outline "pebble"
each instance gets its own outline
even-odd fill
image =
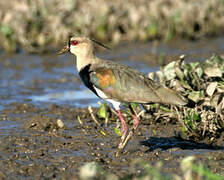
[[[59,128],[63,128],[64,126],[64,124],[62,120],[60,119],[58,119],[57,122],[57,124]]]

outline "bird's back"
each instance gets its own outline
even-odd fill
[[[187,104],[185,99],[178,94],[173,90],[169,89],[152,80],[142,73],[126,65],[121,64],[111,61],[98,59],[98,63],[91,65],[90,70],[90,81],[94,87],[98,88],[104,92],[108,99],[113,99],[120,102],[125,102],[148,103],[153,102],[169,104],[183,105]]]

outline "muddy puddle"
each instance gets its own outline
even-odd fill
[[[224,176],[224,146],[223,137],[220,137],[213,146],[208,145],[208,142],[194,142],[189,140],[181,139],[178,135],[181,130],[181,125],[177,122],[160,122],[154,123],[150,119],[142,121],[139,132],[130,142],[124,155],[119,158],[114,157],[120,137],[114,133],[114,129],[117,117],[114,117],[115,121],[109,122],[107,127],[103,126],[106,130],[106,136],[102,135],[97,129],[97,125],[93,122],[87,109],[88,105],[92,106],[95,114],[97,113],[100,100],[92,93],[86,89],[79,79],[75,66],[75,61],[73,56],[69,55],[58,56],[54,54],[40,55],[33,55],[21,53],[13,55],[0,54],[0,140],[1,144],[0,149],[0,177],[7,179],[78,179],[79,172],[79,168],[87,162],[96,161],[106,170],[122,177],[130,173],[130,165],[133,160],[137,158],[141,158],[153,164],[162,161],[163,165],[162,169],[164,173],[173,173],[180,174],[179,168],[181,160],[185,157],[191,155],[196,156],[196,161],[208,165],[212,172],[218,173]],[[202,40],[194,42],[184,41],[175,41],[168,44],[155,42],[132,44],[123,44],[117,47],[112,51],[98,51],[98,56],[127,64],[145,73],[159,69],[158,63],[166,63],[177,58],[182,54],[186,54],[188,61],[201,61],[209,57],[214,53],[224,54],[224,38],[217,38],[209,40]],[[79,117],[83,123],[82,126],[76,118]]]

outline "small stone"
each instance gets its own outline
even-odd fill
[[[60,119],[58,119],[57,122],[57,124],[59,128],[63,128],[64,126],[64,124],[62,120]]]
[[[86,164],[80,168],[80,177],[82,180],[86,180],[93,179],[97,176],[99,169],[99,167],[97,163],[95,162],[91,162]]]

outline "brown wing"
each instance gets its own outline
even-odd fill
[[[176,104],[186,104],[184,100],[174,91],[165,87],[164,87],[150,79],[143,74],[127,66],[123,65],[118,65],[114,64],[106,65],[104,63],[104,67],[100,67],[96,68],[91,72],[90,77],[90,82],[96,87],[103,91],[107,96],[109,98],[122,102],[150,103],[151,102],[165,103]]]

